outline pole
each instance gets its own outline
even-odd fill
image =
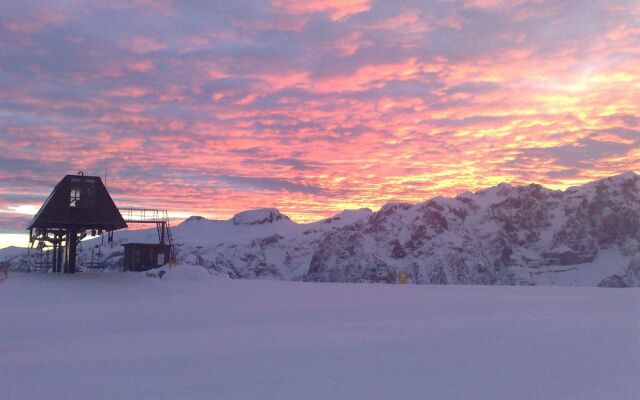
[[[52,253],[52,272],[55,273],[57,272],[57,258],[58,246],[57,242],[54,237]]]
[[[63,235],[62,233],[58,235],[59,239],[58,240],[58,264],[57,271],[58,273],[62,273],[63,263]]]
[[[77,233],[74,231],[69,231],[68,236],[69,249],[68,254],[68,273],[76,273],[76,259],[77,241],[78,243],[77,237]]]
[[[69,269],[69,250],[70,246],[69,245],[70,241],[69,238],[70,236],[69,231],[67,231],[65,247],[65,251],[64,264],[63,271],[64,273],[68,273]]]

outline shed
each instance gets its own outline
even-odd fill
[[[171,248],[170,244],[138,243],[123,243],[124,251],[124,271],[145,271],[165,265],[169,260]]]

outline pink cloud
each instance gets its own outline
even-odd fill
[[[134,52],[139,53],[145,53],[157,51],[165,49],[167,46],[166,44],[154,38],[150,37],[146,37],[138,36],[139,37],[127,38],[122,40],[122,46]]]
[[[371,4],[370,0],[285,0],[272,0],[272,4],[275,8],[291,14],[322,13],[326,13],[334,20],[339,20],[348,16],[366,11],[371,8]]]

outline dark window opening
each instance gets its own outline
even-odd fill
[[[79,204],[81,191],[80,188],[72,188],[70,192],[70,207],[74,208],[78,207]]]

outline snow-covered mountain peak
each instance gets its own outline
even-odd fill
[[[500,183],[499,185],[484,189],[478,191],[473,194],[467,197],[470,198],[482,207],[486,207],[492,204],[498,203],[505,198],[511,195],[517,188],[507,183]]]
[[[640,176],[634,172],[630,171],[622,174],[602,179],[592,183],[584,186],[595,185],[604,185],[612,187],[618,186],[623,187],[628,187],[635,186],[635,188],[638,188],[640,183]]]
[[[289,217],[279,212],[279,210],[275,208],[263,208],[259,209],[249,210],[238,213],[232,219],[234,225],[256,225],[276,222],[279,221],[284,221],[291,222]]]
[[[399,202],[393,201],[395,202],[389,202],[383,205],[378,212],[375,212],[376,216],[384,216],[392,214],[397,212],[401,210],[407,210],[415,206],[415,204],[406,202]]]
[[[344,225],[356,222],[357,221],[364,221],[371,217],[374,214],[372,210],[368,208],[360,208],[362,209],[348,210],[344,210],[334,216],[325,219],[320,222],[327,224],[331,224]]]
[[[185,224],[197,223],[200,222],[204,221],[208,221],[210,220],[206,218],[201,216],[191,216],[182,221],[180,225]]]
[[[588,191],[594,188],[599,187],[612,187],[622,185],[637,184],[640,180],[640,176],[633,171],[629,171],[624,173],[596,180],[585,184],[580,186],[576,186],[568,188],[567,191]]]
[[[638,174],[633,171],[628,171],[619,175],[608,178],[611,179],[621,179],[623,180],[634,179],[634,180],[638,178],[639,176]]]

